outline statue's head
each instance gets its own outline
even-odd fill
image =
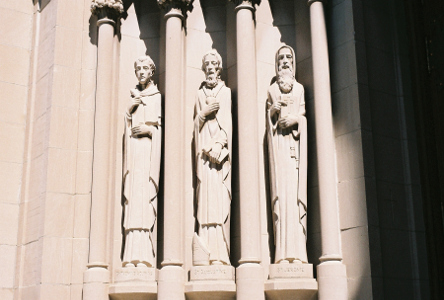
[[[144,55],[135,60],[134,64],[135,72],[137,78],[140,84],[145,85],[143,84],[148,84],[151,80],[151,79],[154,74],[156,69],[155,65],[153,61],[149,56],[145,55]]]
[[[296,66],[295,53],[292,47],[285,45],[281,47],[280,47],[278,51],[277,50],[275,59],[276,67],[276,75],[281,75],[286,74],[290,75],[295,76]]]
[[[277,82],[281,90],[286,93],[290,92],[292,90],[295,78],[296,61],[295,60],[294,50],[289,46],[284,46],[280,47],[276,54],[275,63],[276,61],[276,76]]]
[[[218,52],[214,49],[213,49],[204,54],[204,55],[202,59],[202,69],[205,73],[206,77],[206,82],[207,86],[212,87],[213,87],[217,84],[220,79],[220,75],[222,68],[222,58]]]

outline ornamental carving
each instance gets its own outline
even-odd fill
[[[91,10],[92,14],[99,14],[100,10],[104,8],[113,10],[117,13],[119,14],[123,13],[124,10],[122,0],[93,0],[91,4]]]
[[[164,9],[167,9],[172,7],[177,8],[185,9],[189,7],[192,4],[193,0],[157,0],[158,6]]]

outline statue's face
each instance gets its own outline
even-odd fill
[[[205,72],[207,78],[215,78],[219,75],[219,71],[218,66],[219,68],[219,63],[217,59],[214,55],[207,55],[204,60]]]
[[[146,60],[142,62],[137,62],[135,70],[135,73],[140,84],[147,84],[150,80],[153,74],[153,72],[150,66],[149,65],[147,60]]]
[[[278,71],[287,70],[292,72],[293,66],[293,56],[290,50],[290,49],[285,47],[280,50],[279,49],[278,58]]]

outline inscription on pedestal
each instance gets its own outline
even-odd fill
[[[312,264],[271,264],[270,267],[270,272],[269,277],[270,279],[277,278],[313,278],[313,268]]]
[[[190,281],[205,280],[234,280],[235,276],[235,270],[233,266],[218,265],[218,266],[213,265],[209,266],[196,266],[191,268],[190,273]]]
[[[117,282],[123,282],[144,281],[155,281],[156,279],[156,270],[153,268],[147,268],[131,267],[129,268],[123,268],[116,271],[116,275],[115,280]]]

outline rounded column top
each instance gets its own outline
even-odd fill
[[[309,6],[315,2],[321,2],[325,4],[328,0],[308,0],[307,3],[308,7]]]
[[[243,8],[252,10],[256,9],[253,7],[260,4],[260,0],[228,0],[232,2],[236,5],[236,11]]]

